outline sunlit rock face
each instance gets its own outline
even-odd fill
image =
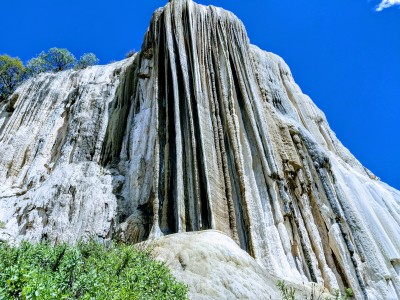
[[[400,299],[400,192],[381,182],[360,164],[338,140],[329,127],[324,115],[295,83],[288,67],[280,57],[250,45],[244,26],[233,14],[218,8],[198,5],[189,0],[173,0],[154,14],[141,51],[132,58],[118,63],[83,70],[41,75],[23,84],[8,101],[0,105],[0,218],[6,225],[0,231],[0,239],[15,241],[23,239],[73,242],[93,237],[103,240],[118,238],[132,243],[180,232],[216,229],[230,237],[272,275],[293,282],[315,282],[331,291],[352,287],[357,299]]]
[[[125,61],[106,66],[91,67],[82,71],[67,71],[55,74],[47,73],[26,81],[11,97],[10,102],[0,105],[0,220],[6,223],[6,227],[0,230],[0,239],[26,238],[35,241],[46,239],[57,242],[70,242],[93,236],[103,238],[111,237],[117,206],[112,184],[115,177],[109,171],[100,165],[102,147],[109,120],[109,108],[115,97],[119,82],[119,75],[132,61]]]
[[[216,299],[226,300],[235,299],[255,299],[260,300],[281,299],[276,287],[276,279],[264,268],[257,263],[249,254],[242,250],[232,239],[217,231],[211,230],[188,232],[170,235],[152,242],[150,246],[153,250],[153,256],[157,259],[164,261],[171,270],[176,278],[190,287],[189,292],[189,299],[211,300]],[[294,285],[295,289],[301,287]]]

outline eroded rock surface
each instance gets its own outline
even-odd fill
[[[102,148],[109,120],[109,107],[114,100],[119,82],[119,75],[132,61],[128,60],[110,65],[91,67],[82,71],[67,71],[55,74],[46,73],[29,80],[20,87],[12,97],[14,103],[4,103],[0,108],[0,219],[7,224],[0,232],[0,239],[26,238],[35,241],[46,239],[56,242],[73,242],[86,237],[111,238],[117,203],[113,188],[116,177],[108,170],[101,166],[100,161]]]
[[[331,291],[351,287],[358,299],[400,299],[400,192],[381,182],[360,164],[338,140],[330,128],[324,115],[295,83],[288,67],[281,58],[250,45],[243,25],[234,15],[219,8],[198,5],[189,0],[174,0],[154,13],[140,53],[129,60],[107,66],[92,67],[86,70],[43,75],[22,85],[8,101],[0,105],[0,220],[7,224],[0,232],[0,240],[28,239],[72,242],[89,237],[108,239],[115,237],[134,243],[179,232],[215,229],[225,233],[272,275],[293,282],[315,282]]]
[[[231,239],[220,232],[207,230],[208,231],[202,231],[169,235],[151,244],[153,255],[158,259],[163,261],[172,271],[174,276],[180,281],[188,285],[189,289],[189,298],[194,300],[219,299],[266,299],[279,299],[280,297],[276,287],[276,278],[274,278],[253,259],[249,254],[244,251]]]

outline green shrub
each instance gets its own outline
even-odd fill
[[[137,51],[133,49],[134,50],[131,50],[125,54],[125,58],[129,58],[136,54],[137,52]]]
[[[0,229],[4,229],[6,225],[5,222],[1,221],[0,222]]]
[[[85,54],[84,53],[76,64],[75,68],[78,69],[84,69],[90,66],[92,66],[98,64],[99,60],[94,53],[86,53]]]
[[[295,300],[295,289],[291,287],[288,287],[284,281],[283,280],[279,280],[281,281],[278,281],[277,286],[281,294],[282,300]]]
[[[135,299],[187,299],[187,287],[176,280],[165,265],[152,259],[149,252],[136,250],[133,246],[125,245],[113,245],[106,247],[93,242],[86,244],[82,243],[75,247],[66,245],[51,246],[46,244],[35,244],[23,243],[18,247],[11,247],[6,244],[0,244],[0,299],[88,299],[102,299],[106,300]]]
[[[75,66],[76,62],[75,56],[66,49],[62,48],[52,48],[47,52],[42,52],[36,57],[31,59],[27,64],[27,69],[30,76],[49,71],[54,72],[58,72],[64,70],[73,68]]]
[[[354,295],[352,290],[349,288],[345,288],[345,295],[341,295],[339,290],[334,291],[333,297],[323,297],[323,292],[324,292],[322,287],[318,287],[315,283],[312,283],[311,290],[310,292],[304,292],[301,299],[308,300],[348,300],[353,299]],[[278,290],[280,291],[281,299],[284,300],[296,300],[296,290],[292,287],[288,287],[284,280],[280,280],[277,284]]]
[[[14,91],[19,84],[23,80],[25,72],[25,68],[19,57],[13,58],[8,55],[0,55],[0,102],[8,98]]]
[[[354,294],[352,290],[353,289],[347,288],[345,289],[345,293],[346,294],[342,295],[339,290],[335,290],[334,297],[335,300],[347,300],[352,299],[354,298]]]

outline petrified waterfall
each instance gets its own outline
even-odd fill
[[[117,238],[133,243],[174,233],[212,229],[221,231],[230,237],[272,275],[294,282],[315,282],[329,290],[352,288],[357,299],[400,299],[400,192],[381,182],[360,164],[337,139],[322,113],[295,83],[288,67],[281,58],[250,45],[244,26],[234,15],[219,8],[198,5],[189,0],[174,0],[154,13],[140,52],[130,59],[106,66],[92,67],[82,71],[67,71],[56,74],[43,74],[24,83],[7,102],[0,104],[0,219],[7,224],[0,232],[0,239],[14,241],[23,239],[74,242],[82,238],[96,237],[102,240]]]

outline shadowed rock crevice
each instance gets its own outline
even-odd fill
[[[138,74],[137,65],[137,59],[135,59],[131,65],[125,71],[119,84],[115,98],[109,107],[110,115],[108,122],[107,130],[102,149],[101,160],[102,165],[116,164],[119,160],[123,141],[127,129],[128,117],[132,105],[132,97],[138,92],[136,83],[138,79],[137,72]],[[140,110],[140,107],[135,107],[136,111]],[[138,55],[134,56],[138,58]]]

